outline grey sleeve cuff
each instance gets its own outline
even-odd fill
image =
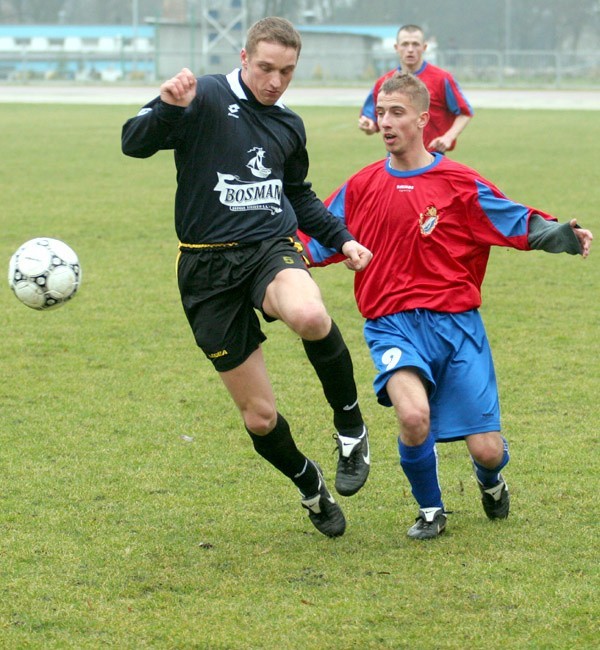
[[[551,253],[561,253],[565,252],[572,255],[581,254],[581,246],[569,223],[561,224],[547,220],[537,214],[533,213],[530,218],[529,227],[528,242],[531,248],[537,250],[541,250]]]

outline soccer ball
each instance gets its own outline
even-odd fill
[[[51,238],[36,238],[25,242],[14,254],[9,261],[8,282],[10,287],[21,302],[32,309],[45,310],[56,308],[74,297],[81,283],[82,271],[77,255],[68,245],[59,240]]]

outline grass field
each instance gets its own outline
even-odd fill
[[[505,473],[513,494],[509,520],[489,523],[484,516],[463,444],[442,446],[440,471],[450,518],[447,534],[431,543],[414,543],[405,534],[417,511],[398,463],[393,412],[376,405],[371,389],[372,369],[352,295],[350,273],[341,266],[315,270],[315,276],[352,350],[363,407],[371,429],[373,470],[363,491],[342,503],[349,523],[346,536],[331,541],[317,533],[300,507],[296,490],[255,455],[234,408],[211,367],[195,347],[180,306],[174,275],[176,241],[172,226],[173,164],[168,152],[142,162],[120,154],[120,127],[138,107],[99,107],[0,105],[2,195],[0,257],[6,261],[22,241],[39,235],[62,238],[77,250],[83,267],[83,285],[75,300],[55,312],[37,313],[19,304],[6,285],[0,296],[2,324],[0,399],[0,644],[1,648],[238,649],[529,649],[596,648],[598,643],[598,456],[600,367],[598,350],[600,275],[596,249],[588,259],[495,249],[484,287],[484,314],[499,376],[505,434],[511,442],[512,460]],[[479,169],[513,198],[546,210],[565,220],[573,216],[600,235],[599,120],[594,112],[481,110],[463,135],[455,157]],[[278,323],[267,326],[265,351],[281,411],[289,418],[301,449],[320,462],[331,479],[335,464],[329,412],[297,338]],[[361,166],[382,156],[381,143],[358,132],[355,108],[300,109],[307,125],[313,186],[323,197]]]

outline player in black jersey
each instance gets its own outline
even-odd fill
[[[297,228],[346,255],[346,265],[357,272],[365,268],[371,258],[370,251],[355,241],[340,221],[332,216],[314,193],[306,179],[309,167],[304,124],[299,116],[282,104],[281,97],[293,77],[301,47],[300,35],[286,19],[268,17],[251,26],[241,57],[241,68],[226,75],[208,75],[198,78],[186,68],[160,86],[160,94],[122,127],[122,150],[128,155],[145,159],[160,150],[173,149],[177,171],[175,225],[179,241],[178,280],[183,306],[198,345],[214,365],[237,406],[257,452],[296,484],[311,521],[321,533],[332,537],[344,534],[346,518],[325,485],[319,466],[298,451],[284,416],[277,412],[275,399],[260,346],[265,339],[255,310],[260,311],[266,321],[281,320],[302,338],[306,353],[316,371],[331,408],[339,453],[335,488],[346,497],[357,492],[367,479],[370,461],[367,430],[360,411],[350,354],[338,329],[325,308],[317,285],[309,274],[295,238]]]

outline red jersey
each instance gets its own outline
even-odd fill
[[[372,251],[373,258],[365,270],[355,274],[355,295],[359,310],[364,317],[370,319],[419,308],[442,312],[461,312],[480,307],[481,291],[491,245],[528,250],[529,217],[534,212],[549,220],[556,220],[545,212],[511,201],[494,185],[469,167],[435,153],[434,161],[427,167],[407,172],[392,170],[387,159],[371,164],[354,175],[325,201],[332,213],[343,220],[355,239]],[[314,265],[323,265],[345,258],[299,232],[309,258]]]
[[[453,124],[456,117],[462,115],[473,116],[473,109],[463,93],[458,83],[449,72],[430,63],[424,62],[420,69],[414,73],[426,86],[430,94],[430,119],[424,130],[423,138],[426,145],[449,130]],[[377,122],[375,110],[378,95],[382,84],[389,78],[401,70],[400,66],[379,78],[365,101],[361,114]],[[455,140],[448,150],[452,150],[455,146]]]

